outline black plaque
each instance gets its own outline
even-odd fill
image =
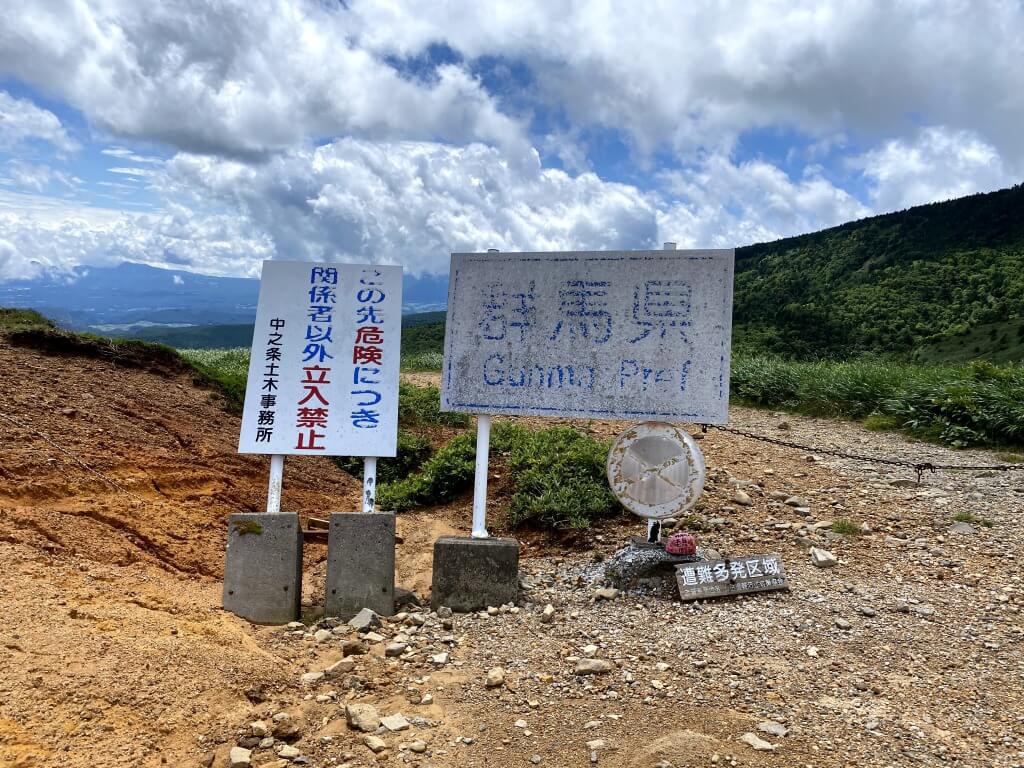
[[[688,601],[767,591],[789,589],[781,558],[776,553],[733,557],[717,560],[676,565],[676,578],[681,600]]]

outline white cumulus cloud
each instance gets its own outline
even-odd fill
[[[31,100],[15,98],[5,91],[0,91],[0,150],[12,150],[27,139],[38,139],[48,142],[58,150],[70,152],[79,148],[78,143],[70,137],[59,119],[51,112],[36,105]]]

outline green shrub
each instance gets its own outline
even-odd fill
[[[452,439],[422,465],[419,472],[396,482],[384,483],[378,487],[378,502],[382,509],[404,512],[415,507],[445,503],[472,485],[475,465],[475,435],[461,434]]]
[[[432,450],[429,440],[425,437],[400,429],[397,438],[397,456],[377,459],[377,483],[390,483],[404,479],[420,468],[430,455]],[[363,457],[333,457],[334,464],[355,478],[363,478]]]
[[[402,381],[399,388],[399,420],[402,425],[417,426],[436,425],[454,427],[466,427],[470,422],[470,417],[467,413],[445,412],[440,411],[440,393],[437,387],[416,385]]]
[[[861,527],[856,521],[849,519],[840,519],[833,522],[831,529],[836,534],[853,536],[860,535],[861,531]]]
[[[548,527],[587,528],[595,519],[616,514],[620,511],[619,504],[608,488],[605,467],[608,445],[570,427],[556,427],[527,434],[510,446],[508,460],[515,488],[509,511],[509,524],[515,526],[531,520]]]
[[[534,432],[508,422],[498,422],[494,428],[491,437],[492,456],[503,456],[507,461],[514,488],[509,511],[509,524],[513,526],[532,520],[543,526],[585,528],[596,518],[618,514],[620,507],[606,485],[604,466],[607,446],[572,428],[558,427]],[[475,436],[467,433],[456,436],[424,463],[418,473],[401,480],[383,485],[377,490],[381,507],[401,512],[415,507],[446,503],[472,487],[475,465]]]
[[[866,359],[843,362],[792,362],[773,357],[740,355],[733,359],[732,390],[740,401],[756,406],[786,409],[815,415],[865,419],[869,428],[898,428],[911,434],[957,447],[972,445],[1019,445],[1024,443],[1024,365],[999,366],[979,360],[965,365],[916,365],[876,359]]]

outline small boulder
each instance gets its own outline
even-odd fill
[[[348,626],[352,629],[358,631],[366,631],[380,626],[381,621],[379,615],[369,608],[363,608],[347,622]]]
[[[762,739],[752,732],[747,732],[739,739],[741,741],[757,751],[773,751],[778,747]]]
[[[810,552],[812,564],[816,567],[821,568],[831,568],[838,564],[838,560],[835,555],[828,551],[817,547],[811,547]]]
[[[410,728],[410,722],[400,713],[381,718],[381,723],[388,731],[397,732],[406,730]]]
[[[371,733],[377,730],[381,723],[380,717],[376,708],[368,704],[361,704],[358,703],[346,705],[345,709],[347,725],[351,728],[366,733]]]
[[[488,688],[494,688],[502,686],[505,681],[505,672],[503,668],[499,667],[495,667],[489,670],[485,678],[485,686]]]
[[[229,752],[228,761],[229,768],[245,768],[251,765],[251,750],[236,746],[231,748]]]
[[[363,737],[363,744],[375,754],[378,754],[387,748],[387,743],[379,737],[369,734]]]
[[[611,662],[604,659],[585,658],[578,661],[575,671],[575,675],[592,675],[609,673],[615,668]]]

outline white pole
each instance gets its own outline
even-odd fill
[[[376,500],[376,471],[377,457],[364,457],[364,464],[363,487],[363,505],[362,512],[369,513],[374,511]]]
[[[477,418],[477,430],[472,531],[471,537],[481,539],[489,537],[486,527],[486,505],[491,417],[480,413]]]
[[[284,455],[277,454],[271,455],[267,504],[267,514],[280,514],[282,488],[284,459]]]

